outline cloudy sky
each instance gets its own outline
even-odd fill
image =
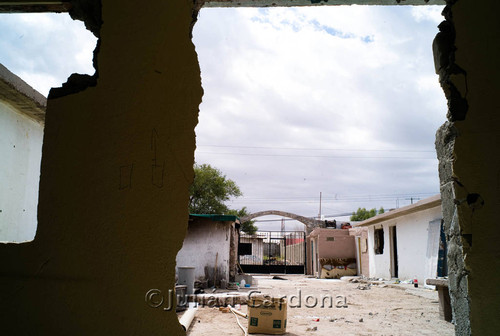
[[[322,214],[327,216],[353,212],[359,207],[394,208],[439,193],[439,186],[434,141],[436,129],[445,121],[446,103],[433,67],[431,43],[442,20],[440,6],[410,7],[380,7],[351,6],[254,9],[202,9],[194,31],[194,40],[201,67],[204,95],[197,129],[196,163],[207,163],[219,169],[238,184],[245,195],[230,203],[233,208],[247,207],[251,212],[275,209],[310,217],[318,215],[322,192]],[[60,86],[72,72],[93,73],[91,61],[95,38],[85,30],[82,23],[73,21],[65,14],[10,15],[0,16],[0,62],[44,94],[53,86]],[[261,229],[279,228],[279,222],[258,222]],[[298,228],[295,222],[287,222],[287,229]]]

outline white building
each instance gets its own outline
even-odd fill
[[[368,242],[370,277],[389,279],[398,278],[402,280],[413,279],[418,279],[419,283],[424,284],[426,278],[433,278],[437,276],[441,226],[442,221],[441,200],[440,195],[436,195],[413,204],[375,216],[359,223],[357,226],[368,227]]]
[[[237,216],[229,215],[205,215],[191,214],[189,220],[188,229],[181,249],[176,256],[176,261],[177,267],[194,267],[194,279],[200,281],[207,281],[209,287],[214,285],[219,286],[222,280],[227,283],[234,280],[237,270],[237,254],[238,238],[239,220]]]
[[[35,236],[37,225],[38,190],[40,173],[41,153],[43,138],[46,98],[0,64],[0,217],[0,242],[24,242],[33,240]]]

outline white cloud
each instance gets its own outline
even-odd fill
[[[288,197],[312,197],[322,191],[326,194],[378,194],[438,191],[437,170],[433,152],[434,132],[445,119],[446,107],[443,95],[433,71],[431,42],[438,29],[426,19],[430,14],[426,12],[416,19],[413,8],[352,7],[246,9],[203,9],[194,32],[194,40],[200,59],[205,97],[200,109],[200,122],[196,130],[199,148],[196,157],[199,162],[208,162],[226,172],[239,184],[246,196],[234,202],[234,206],[247,205],[251,211],[258,211],[270,206],[305,215],[315,215],[318,202],[268,202]],[[204,144],[306,148],[328,148],[341,149],[336,151],[232,148],[203,148]],[[357,203],[339,201],[330,207],[339,211],[355,209],[359,206],[370,206],[371,202]],[[355,151],[349,149],[370,149],[429,150],[423,153]],[[398,159],[360,159],[366,156],[398,157]],[[392,206],[376,199],[375,207]],[[403,158],[417,155],[425,160],[408,160]],[[255,198],[268,200],[256,203]]]
[[[425,195],[438,190],[437,163],[433,152],[434,132],[445,121],[446,103],[434,72],[431,47],[442,7],[324,6],[320,7],[254,9],[202,9],[194,31],[194,42],[199,56],[204,94],[198,126],[196,159],[200,163],[211,163],[240,185],[245,196],[232,204],[236,207],[247,206],[252,212],[272,208],[310,216],[317,214],[319,191],[323,192],[324,207],[335,213],[355,210],[359,207],[395,207],[397,194]],[[14,15],[9,14],[0,19],[0,62],[46,95],[50,87],[59,86],[72,72],[93,74],[91,61],[96,39],[79,22],[71,20],[67,14]],[[407,157],[423,158],[416,161]]]
[[[81,21],[73,21],[68,14],[2,14],[0,22],[0,62],[11,71],[21,76],[29,84],[46,96],[51,88],[61,86],[72,73],[93,74],[94,70],[92,63],[93,51],[96,44],[96,38],[86,29]]]
[[[441,6],[413,6],[411,12],[413,16],[417,22],[428,21],[438,24],[444,20],[444,18],[441,14],[443,7]]]

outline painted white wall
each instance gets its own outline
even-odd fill
[[[39,179],[40,174],[41,151],[43,139],[43,125],[18,112],[9,105],[0,101],[0,209],[0,242],[24,242],[33,240],[36,234]]]
[[[399,279],[404,280],[417,278],[421,284],[425,284],[425,279],[437,277],[437,261],[439,245],[439,227],[442,216],[440,206],[386,221],[369,227],[368,241],[370,264],[370,276],[377,278],[391,279],[391,243],[389,231],[391,226],[396,226],[397,234],[398,274]],[[374,229],[382,226],[384,230],[384,249],[383,254],[377,255],[374,252]]]
[[[191,266],[195,267],[195,279],[197,280],[208,277],[210,278],[206,280],[213,281],[213,272],[205,273],[205,265],[211,270],[214,268],[217,258],[217,265],[218,273],[224,274],[223,280],[229,281],[230,242],[230,236],[232,225],[226,222],[217,222],[210,220],[200,220],[189,223],[188,230],[181,249],[178,253],[176,259],[177,267],[184,266]]]
[[[370,276],[376,278],[391,279],[390,266],[390,256],[389,239],[388,226],[387,222],[382,224],[371,225],[368,229],[368,238],[369,258],[369,262]],[[383,254],[375,254],[374,249],[374,234],[375,228],[381,228],[381,226],[384,230],[384,247]]]

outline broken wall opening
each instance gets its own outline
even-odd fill
[[[460,132],[461,136],[455,147],[454,138],[451,143],[445,141],[450,140],[449,133],[443,135],[444,145],[451,149],[448,162],[443,161],[443,165],[453,167],[455,173],[461,177],[461,182],[474,192],[479,192],[485,200],[485,207],[479,211],[474,211],[474,220],[480,223],[480,229],[474,230],[474,253],[467,254],[468,269],[458,269],[464,271],[463,275],[471,274],[473,265],[476,276],[474,283],[470,282],[472,305],[474,306],[473,323],[475,333],[488,333],[498,329],[497,311],[491,308],[496,307],[498,295],[498,287],[494,281],[484,282],[477,272],[482,272],[482,275],[492,279],[498,278],[498,258],[494,258],[498,253],[498,244],[491,244],[498,236],[499,232],[496,223],[496,211],[495,206],[498,200],[498,183],[495,183],[499,164],[497,155],[493,155],[498,147],[498,139],[495,135],[498,131],[498,118],[492,111],[496,111],[497,101],[498,83],[493,79],[497,78],[498,68],[495,64],[498,53],[498,35],[492,23],[496,22],[498,10],[498,2],[491,1],[487,2],[488,7],[486,11],[475,3],[463,1],[449,1],[453,4],[454,24],[457,29],[457,40],[459,64],[471,74],[469,78],[469,105],[470,110],[466,121],[453,124],[455,136]],[[106,303],[113,301],[113,305],[109,307],[114,314],[101,319],[98,315],[92,320],[92,324],[102,330],[114,331],[121,326],[125,332],[131,326],[150,330],[149,326],[165,320],[165,314],[155,315],[156,319],[148,318],[152,315],[150,311],[143,314],[123,298],[123,292],[117,293],[108,293],[102,294],[102,299],[92,305],[93,310],[96,305],[107,307]],[[126,3],[121,3],[119,11],[113,11],[106,7],[105,16],[108,27],[117,28],[116,31],[124,30],[132,36],[134,32],[129,30],[127,24],[133,22],[141,22],[145,25],[138,25],[134,27],[144,33],[139,40],[133,36],[126,41],[135,45],[146,36],[159,36],[144,28],[149,24],[157,28],[154,24],[159,17],[144,7],[132,8]],[[37,304],[38,309],[31,309],[25,302],[43,302],[54,303],[49,310],[54,311],[57,307],[61,307],[62,300],[52,299],[53,295],[42,296],[39,290],[30,292],[24,291],[22,308],[16,304],[19,300],[11,301],[13,309],[5,315],[7,318],[15,316],[12,312],[17,310],[25,316],[31,317],[43,312],[41,307]],[[152,2],[150,7],[164,15],[163,20],[176,22],[174,27],[177,35],[188,35],[182,17],[187,15],[191,18],[190,10],[182,1],[170,6],[168,11],[164,11],[166,4],[162,2]],[[189,77],[193,84],[181,93],[189,98],[191,103],[180,104],[174,96],[169,96],[175,109],[180,109],[184,114],[178,118],[190,126],[191,119],[185,120],[189,113],[195,113],[196,107],[191,107],[198,102],[199,88],[199,73],[186,72],[182,78]],[[12,260],[25,260],[32,261],[29,253],[17,254],[15,259],[12,255],[13,249],[9,247],[0,249],[3,258],[8,255],[7,263],[2,270],[11,277],[7,282],[6,291],[10,295],[12,288],[19,284],[20,280],[13,280],[12,276],[19,267]],[[120,64],[112,65],[106,62],[104,69],[108,67],[122,69],[131,65],[130,73],[141,70],[134,66],[137,59],[142,60],[146,63],[155,57],[147,51],[139,55],[131,51],[131,57],[127,57],[127,53],[122,53],[123,61],[119,58],[114,59]],[[83,328],[71,329],[72,333],[79,331],[83,334],[89,330],[89,326],[84,324],[82,319],[76,321],[70,316],[66,316],[63,310],[59,309],[58,313],[68,318],[61,326],[60,319],[56,322],[50,320],[50,314],[42,314],[45,319],[43,326],[54,331],[56,323],[59,327],[79,325]],[[191,69],[196,63],[190,49],[186,51],[183,44],[176,42],[176,38],[172,43],[176,55],[181,55],[175,62],[187,65],[184,69]],[[79,316],[86,316],[85,307],[90,293],[81,290],[70,292],[69,285],[64,287],[72,299],[75,309],[78,305]],[[102,90],[107,94],[102,94],[101,103],[112,105],[117,104],[113,109],[121,112],[124,117],[128,106],[123,106],[118,103],[124,97],[118,95],[112,90]],[[53,107],[55,111],[73,108],[83,101],[92,100],[93,96],[79,94],[73,103],[65,102]],[[131,323],[126,318],[119,321],[114,320],[115,316],[137,316],[137,312],[142,317],[154,323]],[[55,249],[62,240],[50,245],[50,239],[45,241],[44,248],[37,251],[47,252],[49,250],[71,254],[71,249]],[[137,200],[137,204],[141,204],[141,224],[149,220],[152,216],[144,214],[151,208],[144,204],[144,193],[141,198]],[[119,35],[105,34],[107,38],[107,44],[120,50],[120,43],[123,42]],[[472,234],[471,216],[468,214],[460,218],[459,227],[467,227],[467,234]],[[129,93],[121,80],[120,70],[112,72],[116,77],[117,81],[111,81],[116,88]],[[132,290],[141,282],[133,276],[136,272],[129,272],[127,277],[121,277],[121,281],[126,278]],[[32,321],[23,320],[20,326],[25,330],[31,329],[31,333],[40,331]],[[164,85],[162,94],[168,94],[169,90],[176,92],[176,86],[182,86],[182,82],[175,81],[175,85]],[[77,224],[88,224],[78,218],[83,212],[72,213],[73,218],[63,209],[63,214],[75,219]],[[456,294],[468,299],[468,287],[466,283],[465,290],[459,290]],[[173,227],[170,236],[181,237],[183,233]],[[19,327],[14,328],[12,322],[7,321],[6,329],[19,332]],[[195,147],[187,138],[183,146],[191,151]],[[71,182],[62,176],[57,179],[49,177],[48,181]],[[155,269],[148,269],[147,275],[149,279],[156,277]],[[127,268],[131,269],[139,266],[132,260],[128,260]],[[75,142],[71,136],[64,134],[62,139],[71,143]],[[96,187],[96,182],[86,178],[87,186]],[[68,223],[56,220],[55,227],[63,227]],[[175,212],[177,205],[173,199],[169,209]],[[454,198],[454,193],[446,194],[446,199],[452,202]],[[100,147],[87,144],[87,147],[97,151],[101,151]],[[179,60],[184,57],[194,62],[184,64]],[[108,223],[109,229],[113,229],[115,225],[111,217]],[[175,240],[169,240],[174,246],[171,251],[178,250]],[[143,115],[145,110],[139,107],[135,113]],[[45,281],[40,280],[35,287],[42,288]],[[122,216],[119,220],[121,229],[127,229],[123,225]],[[454,207],[452,203],[446,211],[451,210],[451,218]],[[116,210],[108,208],[106,212],[106,216]],[[67,166],[67,162],[59,159],[58,163]],[[57,235],[59,230],[52,230],[51,235]],[[149,63],[147,69],[153,71],[153,65]],[[61,150],[50,150],[51,153],[61,153]],[[144,97],[155,99],[145,92]],[[109,77],[101,83],[109,84]],[[140,86],[133,86],[134,90],[141,90]],[[112,244],[116,240],[106,236]],[[176,189],[172,193],[180,192],[182,195],[182,190]],[[108,170],[106,174],[111,179],[112,175]],[[80,267],[86,264],[81,258]],[[166,214],[168,219],[177,217]],[[106,109],[98,109],[105,115]],[[453,151],[457,151],[457,160],[454,156]],[[115,138],[124,134],[117,132]],[[61,190],[56,184],[51,187]],[[128,310],[119,310],[122,305]],[[458,229],[457,236],[460,241],[460,233]],[[81,236],[74,236],[77,242]],[[147,41],[153,43],[157,40],[152,39]],[[108,58],[109,49],[104,53]],[[191,95],[191,91],[196,91],[195,96]],[[98,272],[107,268],[97,268]],[[143,80],[142,84],[147,86],[147,82]],[[75,259],[67,258],[71,260],[71,266]],[[87,316],[93,316],[90,310]],[[466,330],[459,333],[466,335]],[[66,232],[65,238],[71,235]],[[468,321],[468,310],[465,317]],[[469,307],[467,303],[461,307]],[[164,116],[156,118],[163,120]],[[190,165],[185,165],[186,171]],[[97,226],[95,232],[100,232]],[[136,130],[140,126],[135,124]],[[130,136],[129,132],[123,136]],[[158,242],[159,246],[166,246]],[[111,249],[108,243],[107,250]],[[116,21],[122,22],[120,26]],[[442,187],[448,188],[449,184]],[[446,190],[452,191],[453,187]],[[459,258],[464,258],[462,253]],[[69,262],[62,266],[68,266]],[[177,329],[176,333],[182,333]],[[25,271],[30,268],[26,266]]]
[[[384,57],[380,55],[386,50],[363,49],[356,44],[412,44],[402,38],[396,42],[386,40],[373,42],[368,29],[353,30],[352,24],[342,32],[335,23],[328,27],[323,21],[313,22],[310,17],[299,18],[267,9],[256,10],[256,14],[227,14],[242,20],[255,20],[252,33],[247,33],[245,23],[234,32],[221,32],[221,37],[215,37],[216,26],[209,29],[198,26],[216,9],[206,8],[201,11],[199,20],[194,30],[194,39],[200,58],[205,93],[197,129],[196,162],[220,162],[221,170],[240,185],[242,178],[253,176],[252,182],[241,186],[245,191],[245,197],[233,200],[231,205],[235,207],[250,206],[252,211],[268,210],[262,206],[276,208],[282,204],[295,210],[290,212],[308,216],[316,216],[318,187],[306,197],[296,191],[327,182],[333,174],[354,177],[336,186],[326,185],[330,195],[324,199],[324,213],[352,213],[353,204],[365,206],[367,197],[359,203],[360,197],[342,198],[349,188],[366,190],[380,200],[376,207],[394,208],[395,202],[383,200],[385,196],[376,191],[376,185],[381,183],[381,175],[374,175],[361,181],[364,165],[379,169],[385,166],[393,171],[398,185],[405,185],[408,170],[421,181],[432,180],[436,182],[432,188],[419,188],[421,198],[439,193],[433,145],[434,133],[444,119],[446,105],[432,69],[432,53],[428,46],[436,30],[433,25],[426,44],[415,46],[414,55],[398,55],[398,51],[391,51]],[[287,47],[285,56],[261,41],[274,39],[273,20],[277,26],[288,20],[291,27],[283,25],[282,40],[298,39],[294,42],[302,47]],[[280,168],[270,188],[282,188],[281,204],[276,201],[276,194],[261,194],[265,181],[257,176],[269,175],[269,166]],[[326,43],[314,36],[308,44],[301,35],[295,38],[293,29],[320,31],[324,34]],[[236,170],[238,160],[249,162],[244,176]],[[382,132],[390,133],[398,128],[402,131],[392,138],[379,137]],[[410,103],[401,98],[405,92],[416,92]],[[349,48],[341,48],[328,39],[347,42]],[[384,74],[399,65],[403,67],[399,73]],[[416,126],[419,122],[427,127],[421,132]],[[274,49],[285,48],[274,40]],[[423,73],[427,73],[417,78],[417,84],[409,80]],[[296,204],[308,204],[298,212]],[[394,187],[391,191],[395,194],[402,188]],[[353,100],[342,96],[354,97],[353,92],[359,94]],[[400,141],[400,148],[395,148],[394,141]],[[367,18],[371,8],[364,7]],[[391,23],[383,27],[391,31]],[[214,82],[223,82],[215,89]],[[366,115],[367,110],[373,111],[372,115]],[[392,124],[393,130],[385,127]],[[433,162],[431,166],[421,164]],[[270,14],[260,15],[267,10]]]
[[[255,102],[259,97],[267,98],[270,96],[278,96],[277,100],[288,101],[293,101],[290,97],[294,95],[303,97],[304,105],[309,105],[302,109],[302,115],[324,121],[324,115],[316,114],[308,109],[311,105],[308,99],[312,99],[316,96],[324,97],[337,94],[336,87],[329,92],[328,90],[322,91],[321,88],[311,86],[311,81],[303,80],[303,92],[297,90],[293,91],[291,95],[287,95],[288,92],[276,94],[272,86],[285,87],[286,77],[286,72],[290,72],[297,77],[307,77],[307,69],[304,63],[318,63],[327,68],[324,64],[330,62],[334,63],[334,57],[326,57],[320,54],[315,57],[302,57],[303,61],[296,67],[290,66],[286,58],[274,63],[270,59],[269,55],[264,53],[253,58],[250,69],[245,69],[242,60],[249,52],[240,41],[247,37],[252,41],[251,44],[259,44],[255,41],[260,38],[266,39],[266,30],[260,30],[254,34],[248,34],[244,31],[240,29],[232,29],[225,27],[229,33],[223,33],[223,38],[215,41],[211,40],[203,41],[201,36],[206,38],[218,29],[212,24],[209,29],[200,28],[207,12],[208,8],[200,11],[200,17],[194,28],[194,42],[197,48],[198,53],[201,66],[202,80],[205,93],[203,100],[205,100],[200,107],[200,123],[197,129],[197,139],[198,151],[196,155],[198,163],[201,156],[207,160],[202,163],[212,163],[214,158],[224,156],[229,157],[228,159],[220,161],[227,169],[221,169],[225,172],[228,171],[232,172],[233,176],[237,176],[236,164],[227,161],[236,161],[245,156],[251,156],[253,160],[258,155],[270,157],[281,158],[286,155],[277,151],[276,148],[266,148],[267,152],[263,153],[255,153],[257,149],[267,146],[263,139],[267,132],[261,127],[266,123],[274,126],[285,127],[287,123],[287,119],[294,118],[290,112],[293,108],[294,103],[285,104],[288,116],[272,116],[272,112]],[[441,21],[436,21],[433,32],[428,35],[426,49],[427,53],[426,57],[427,73],[431,74],[427,79],[420,82],[421,86],[417,88],[408,86],[401,86],[399,93],[405,90],[415,93],[415,97],[421,97],[419,103],[425,102],[425,107],[418,109],[418,115],[404,130],[408,132],[415,132],[416,124],[412,122],[419,119],[425,123],[429,119],[421,114],[430,112],[425,109],[431,110],[439,116],[438,120],[431,126],[427,124],[429,132],[425,134],[428,141],[427,145],[432,148],[434,141],[434,132],[445,119],[446,108],[444,98],[441,90],[439,89],[437,76],[433,73],[432,54],[430,47],[431,42],[437,31],[436,26]],[[267,23],[271,26],[286,21],[292,25],[294,30],[299,30],[292,17],[284,14],[281,16],[276,16],[274,21],[270,18],[263,18],[253,17],[254,22]],[[237,54],[232,54],[232,59],[239,62],[228,62],[224,56],[216,53],[219,46],[224,43],[232,43],[236,44]],[[241,80],[229,78],[223,68],[229,68],[236,76],[252,78],[256,83],[249,89],[242,89]],[[328,35],[347,39],[354,38],[347,33],[324,26],[319,22],[315,23],[317,29],[329,29]],[[422,88],[433,85],[437,90],[438,104],[435,104],[436,100],[432,100],[433,103],[430,103],[429,95],[421,92]],[[340,83],[342,85],[348,85],[349,75],[343,74],[345,77],[340,76],[338,77],[333,76],[327,79],[327,81]],[[223,84],[221,89],[214,90],[205,84],[214,85],[217,79],[216,74],[225,79],[227,79],[227,83]],[[393,54],[388,58],[393,57],[384,66],[387,72],[389,68],[397,69],[397,57]],[[234,133],[239,134],[238,138],[246,138],[246,145],[235,145],[233,141],[234,137],[225,135]],[[252,108],[247,110],[238,106],[237,101],[240,97],[237,96],[245,96],[247,104],[251,104]],[[396,75],[392,78],[397,80],[385,82],[381,80],[377,83],[381,86],[385,84],[389,85],[402,85],[397,79],[401,78]],[[231,123],[231,118],[237,118],[244,119],[247,123],[246,128]],[[250,126],[250,119],[260,119],[266,122],[259,127],[254,127]],[[287,167],[292,164],[301,165],[297,160],[292,163],[282,164],[275,161],[268,165],[272,166]],[[360,62],[368,65],[374,58],[383,57],[379,54],[369,54],[372,58],[368,57]],[[438,192],[439,182],[437,175],[436,166],[432,167],[434,177],[436,194]],[[302,142],[298,141],[294,143],[298,148],[303,147],[310,146],[311,141],[309,139]],[[365,43],[372,43],[373,36],[367,35],[357,36]],[[262,168],[249,168],[246,173],[250,174],[250,171],[257,176],[264,171]],[[202,49],[204,43],[211,46],[208,56],[205,59]],[[258,72],[263,72],[264,78],[268,76],[268,81],[260,81],[256,79]],[[225,110],[225,117],[217,119],[216,108],[220,110]],[[406,77],[414,76],[420,72],[414,68],[414,73],[403,71]],[[205,125],[209,125],[210,131],[204,134],[198,131]],[[273,71],[265,66],[271,62],[278,71]],[[213,71],[207,72],[206,67],[216,67],[220,72]],[[272,101],[272,108],[279,109],[279,102]],[[236,201],[231,204],[235,205],[246,205],[244,199],[240,202]],[[337,118],[343,114],[337,111],[327,111],[334,114]],[[237,38],[232,38],[230,31],[237,31]],[[377,247],[383,249],[383,230],[381,230],[381,239],[382,245]],[[227,54],[231,54],[230,47],[226,46],[224,50]],[[300,135],[300,129],[296,129],[294,134],[296,138]],[[322,110],[328,110],[330,104],[325,103]],[[351,133],[355,136],[358,134],[353,126]],[[364,107],[369,109],[373,106],[365,102]],[[275,147],[279,147],[279,140],[274,139]],[[411,63],[417,61],[411,57],[406,60]],[[260,86],[265,88],[266,94],[259,91]],[[338,129],[327,131],[335,135],[335,131],[342,132]],[[304,152],[295,156],[302,157],[302,161],[308,160],[303,158]],[[317,71],[315,74],[319,80],[323,79]],[[348,113],[349,109],[344,105],[344,113]],[[323,172],[322,178],[326,179],[329,176]],[[410,103],[406,100],[404,104],[411,105],[418,102]],[[377,128],[380,124],[373,124],[373,129]],[[435,151],[432,149],[433,158],[435,161]],[[308,97],[302,95],[304,91],[308,93]],[[254,182],[255,187],[258,183],[257,178]],[[353,63],[356,57],[350,57]],[[252,134],[252,137],[246,137],[246,134]],[[344,174],[350,174],[347,168]],[[269,202],[269,198],[261,203]],[[280,173],[287,174],[280,169]],[[289,35],[284,37],[289,40]],[[276,44],[274,48],[280,48]],[[249,149],[253,149],[253,153],[249,151]],[[240,151],[234,150],[239,147]],[[346,72],[353,71],[345,69]],[[441,6],[438,11],[440,12],[442,8]],[[402,110],[401,113],[407,116]],[[291,187],[296,188],[297,184]],[[373,90],[379,92],[383,90]],[[392,101],[388,97],[387,101]],[[310,137],[315,137],[312,133]],[[248,150],[243,153],[243,149]],[[344,157],[343,160],[350,159]],[[318,206],[314,203],[313,207]],[[418,135],[424,137],[424,135],[420,134]],[[289,195],[290,191],[285,193]],[[309,212],[310,215],[315,212]],[[263,12],[267,10],[259,10]],[[315,43],[319,43],[318,39]],[[237,183],[239,179],[235,179]],[[216,94],[211,92],[216,91]],[[324,74],[325,77],[329,76]]]
[[[0,183],[2,190],[0,197],[0,241],[21,243],[32,241],[36,235],[37,221],[38,189],[46,105],[46,97],[52,87],[60,87],[73,72],[92,75],[96,72],[92,63],[93,54],[96,44],[96,38],[87,30],[82,22],[71,19],[68,14],[42,13],[28,14],[0,14],[0,55],[2,90],[0,105],[1,114],[0,153],[5,163],[0,173]]]

